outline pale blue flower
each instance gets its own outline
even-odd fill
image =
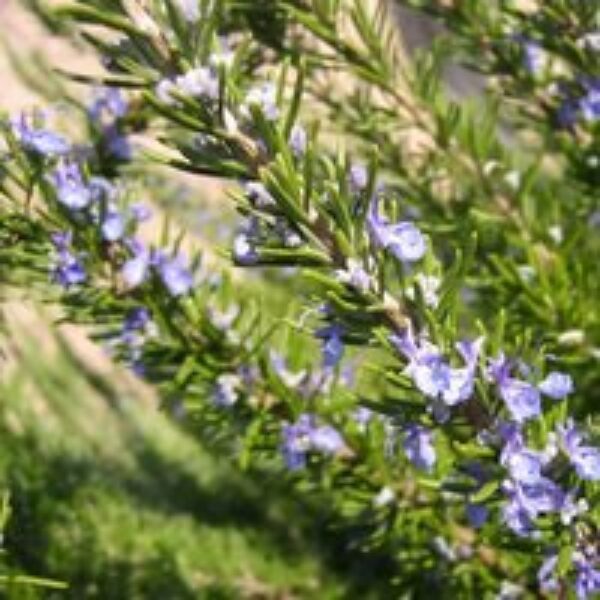
[[[552,554],[545,559],[537,573],[537,577],[540,589],[545,592],[553,592],[558,590],[559,586],[556,569],[558,562],[558,557],[556,554]]]
[[[56,251],[56,254],[52,271],[52,280],[67,289],[85,282],[87,278],[86,272],[82,261],[72,253],[70,248],[72,237],[71,232],[59,232],[52,235],[51,239]]]
[[[406,431],[403,446],[406,456],[413,465],[419,469],[427,471],[431,471],[436,463],[436,453],[432,438],[432,433],[423,427],[416,425],[412,425]]]
[[[183,258],[179,256],[171,259],[161,257],[157,262],[157,268],[161,279],[171,295],[175,297],[187,294],[193,286],[193,277],[187,266]]]
[[[570,375],[558,372],[550,372],[543,381],[538,384],[538,387],[541,392],[552,399],[559,400],[563,399],[574,391],[573,381]]]
[[[92,194],[90,189],[84,180],[79,166],[73,162],[62,162],[51,175],[51,180],[55,187],[58,201],[69,209],[76,210],[80,210],[85,208],[92,202]]]
[[[311,448],[325,455],[334,455],[344,450],[346,446],[342,436],[334,427],[328,425],[324,425],[314,428],[310,434],[310,438]]]
[[[427,248],[425,239],[421,232],[413,223],[406,221],[391,224],[387,218],[379,214],[379,205],[380,199],[377,195],[372,201],[369,210],[367,221],[370,233],[375,244],[390,251],[397,259],[403,262],[414,262],[419,260],[425,255]]]
[[[344,351],[344,347],[341,335],[342,335],[342,328],[338,325],[331,325],[317,331],[315,336],[323,340],[322,351],[323,360],[322,361],[323,367],[327,369],[331,369],[336,367],[342,359]]]
[[[125,232],[125,223],[122,215],[116,211],[112,211],[107,213],[101,227],[102,236],[106,241],[113,242],[120,240],[123,236]]]
[[[150,253],[141,243],[136,240],[131,240],[128,245],[134,255],[124,263],[121,272],[123,279],[129,288],[135,288],[142,284],[148,277],[150,265]]]
[[[594,567],[592,563],[580,557],[577,567],[577,573],[575,585],[575,589],[578,600],[586,600],[593,597],[600,593],[600,569]]]
[[[70,143],[63,137],[49,130],[34,128],[29,125],[23,114],[19,119],[11,122],[13,133],[25,150],[47,157],[62,156],[69,153],[71,149]]]
[[[514,420],[520,423],[539,416],[541,412],[541,399],[540,394],[537,388],[529,383],[509,376],[509,369],[508,362],[502,359],[490,367],[490,371],[496,380],[500,395],[511,415]]]
[[[576,428],[572,420],[569,420],[566,424],[558,427],[558,432],[561,442],[561,446],[578,475],[581,479],[592,481],[600,481],[600,449],[593,447],[583,445],[583,435]]]
[[[307,144],[307,134],[305,129],[301,125],[295,124],[292,128],[289,138],[289,144],[293,155],[298,159],[305,155]]]

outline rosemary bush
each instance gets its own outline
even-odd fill
[[[407,60],[395,26],[393,3],[352,0],[88,0],[56,6],[30,2],[49,27],[96,50],[105,74],[61,73],[96,88],[89,106],[72,108],[85,120],[85,137],[75,140],[54,128],[48,115],[14,115],[6,119],[0,189],[1,278],[4,285],[24,288],[62,305],[65,318],[86,325],[111,354],[157,388],[166,407],[241,466],[278,472],[332,514],[332,537],[342,528],[364,553],[384,553],[393,564],[390,586],[408,597],[593,597],[600,592],[600,428],[594,407],[600,382],[599,176],[600,170],[600,7],[597,0],[399,1],[442,21],[444,32],[428,51]],[[159,244],[142,236],[139,224],[154,217],[136,197],[136,185],[162,167],[230,181],[228,196],[241,216],[226,253],[236,269],[219,268],[197,252],[185,253],[186,229],[166,219]],[[484,74],[482,96],[461,100],[445,90],[443,75],[449,58]]]

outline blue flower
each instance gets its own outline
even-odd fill
[[[52,280],[67,289],[73,286],[83,283],[87,277],[84,267],[80,259],[71,253],[70,246],[73,235],[69,232],[54,233],[51,239],[56,251],[56,256],[54,265],[52,271]]]
[[[575,585],[575,589],[578,600],[585,600],[600,592],[600,570],[596,569],[587,560],[579,559],[577,567],[577,575]]]
[[[165,286],[171,295],[175,297],[187,294],[193,286],[193,277],[184,260],[179,256],[172,259],[168,259],[164,257],[160,257],[157,262],[157,268],[162,281]]]
[[[134,240],[128,240],[127,244],[132,252],[133,256],[124,263],[121,272],[123,279],[129,288],[135,288],[142,284],[148,277],[150,265],[150,253],[141,242]]]
[[[325,425],[314,428],[310,434],[310,442],[313,449],[326,455],[334,455],[343,451],[346,447],[345,443],[341,435],[334,427],[328,425]]]
[[[505,482],[503,487],[509,498],[502,510],[502,516],[504,521],[513,532],[521,536],[529,535],[533,529],[533,521],[541,514],[556,512],[560,511],[564,503],[565,495],[558,485],[546,477],[540,477],[531,483],[523,483],[509,480]]]
[[[92,192],[84,180],[79,167],[75,162],[64,162],[58,166],[51,176],[51,179],[55,187],[58,201],[65,206],[73,210],[80,210],[85,208],[92,202]]]
[[[316,426],[314,415],[305,413],[301,415],[295,423],[284,425],[282,431],[283,440],[282,447],[282,453],[287,466],[291,470],[296,470],[305,466],[307,454],[312,450],[330,456],[346,451],[347,447],[341,435],[334,427],[328,425]]]
[[[520,423],[540,415],[541,411],[541,399],[540,394],[537,388],[527,382],[514,378],[510,377],[510,364],[502,353],[498,358],[492,361],[488,371],[489,374],[497,383],[500,395],[514,420]]]
[[[114,158],[125,161],[130,160],[132,156],[132,147],[129,139],[125,134],[121,133],[116,125],[112,125],[104,128],[103,133],[103,143],[107,153]]]
[[[469,522],[471,526],[477,529],[481,528],[485,524],[488,519],[489,515],[489,509],[485,505],[474,503],[468,503],[466,509],[466,515]]]
[[[125,231],[125,225],[124,220],[121,214],[113,211],[107,214],[101,226],[102,237],[107,241],[114,242],[122,238]]]
[[[151,319],[149,311],[144,307],[137,307],[128,312],[124,322],[123,329],[124,332],[138,331],[142,330],[147,326]]]
[[[283,438],[282,447],[282,453],[287,466],[291,470],[297,470],[306,466],[306,457],[311,445],[310,437],[314,427],[314,420],[312,416],[307,414],[302,414],[294,424],[284,424],[282,431]]]
[[[112,87],[110,88],[99,88],[94,91],[94,95],[91,103],[88,109],[88,113],[91,119],[95,121],[100,121],[105,113],[111,118],[122,118],[128,113],[128,104],[127,100],[122,93],[120,89]]]
[[[11,126],[13,133],[25,150],[47,157],[62,156],[69,153],[71,149],[70,143],[63,137],[49,130],[34,128],[30,126],[24,114],[20,118],[11,121]]]
[[[586,87],[586,94],[579,100],[579,107],[584,120],[590,122],[594,122],[600,118],[600,80],[586,82],[585,89]]]
[[[292,151],[292,154],[298,159],[305,155],[307,144],[307,134],[305,129],[300,125],[297,124],[292,127],[289,138],[288,142]]]
[[[563,450],[570,460],[578,475],[582,479],[592,481],[600,481],[600,449],[593,447],[583,445],[583,436],[576,428],[572,420],[569,420],[566,424],[558,427],[559,436]]]
[[[218,99],[219,95],[219,81],[218,77],[214,71],[207,67],[201,66],[189,71],[182,75],[176,78],[175,83],[178,89],[184,94],[195,97],[206,98],[212,100]]]
[[[441,399],[448,406],[453,406],[463,402],[470,398],[473,392],[475,373],[483,338],[479,338],[473,342],[461,342],[457,343],[457,349],[465,361],[465,366],[461,368],[451,368],[443,358],[438,347],[426,341],[416,342],[409,327],[403,336],[391,336],[391,341],[410,360],[405,371],[413,380],[417,388],[424,394],[433,399]]]
[[[399,260],[403,262],[414,262],[419,260],[426,254],[426,241],[422,234],[414,224],[406,221],[390,224],[388,219],[379,215],[379,205],[380,199],[377,195],[371,203],[367,219],[369,230],[374,242],[382,248],[387,249]]]
[[[406,430],[403,447],[406,455],[410,462],[416,467],[423,470],[428,471],[432,470],[436,461],[436,453],[432,441],[432,433],[423,427],[416,425],[412,425]]]
[[[524,64],[525,68],[530,74],[535,75],[539,73],[544,69],[546,62],[546,55],[544,49],[536,42],[528,40],[523,40],[523,50]]]
[[[245,233],[240,233],[235,237],[233,248],[233,258],[236,264],[243,266],[251,266],[257,264],[259,257],[255,247],[251,242],[250,237]]]
[[[235,374],[223,374],[218,377],[214,388],[213,399],[216,406],[227,408],[232,407],[238,400],[241,381],[240,377]]]
[[[545,592],[550,592],[557,591],[559,586],[556,572],[556,568],[558,563],[558,556],[554,554],[547,557],[542,564],[537,574],[537,577],[540,589]]]
[[[260,209],[270,208],[276,206],[276,201],[261,182],[248,182],[244,184],[245,192],[253,207]]]
[[[350,169],[349,178],[350,186],[353,192],[359,193],[365,190],[367,186],[368,182],[368,172],[365,166],[361,164],[353,164]]]
[[[332,369],[336,367],[342,359],[344,351],[344,345],[341,337],[342,329],[339,325],[334,324],[317,331],[315,336],[323,340],[322,351],[323,360],[322,362],[324,369]]]
[[[550,372],[543,381],[538,384],[538,389],[547,396],[556,400],[559,400],[564,398],[573,392],[574,388],[572,379],[570,375],[558,372]]]

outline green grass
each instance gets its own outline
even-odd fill
[[[332,540],[323,521],[310,502],[291,494],[286,483],[273,475],[240,472],[214,450],[202,446],[165,415],[156,410],[116,368],[110,376],[99,376],[59,338],[55,350],[42,347],[18,328],[13,328],[11,348],[18,365],[0,378],[0,487],[11,493],[12,515],[4,536],[9,564],[15,572],[66,581],[70,587],[65,592],[20,585],[6,591],[10,598],[186,599],[191,598],[308,598],[380,597],[385,585],[373,587],[379,568],[344,550],[344,540]]]

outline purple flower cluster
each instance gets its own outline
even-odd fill
[[[295,423],[284,425],[282,431],[282,444],[281,449],[285,463],[290,470],[297,470],[303,468],[306,464],[308,454],[313,451],[330,457],[344,452],[347,447],[340,433],[333,427],[329,425],[317,425],[315,415],[305,413],[301,415]]]
[[[473,393],[476,370],[483,339],[479,338],[473,342],[461,342],[456,345],[457,350],[464,362],[463,367],[453,367],[445,360],[442,352],[437,346],[426,340],[417,340],[413,335],[412,328],[408,328],[402,336],[391,336],[391,341],[406,358],[408,362],[405,372],[410,376],[418,390],[433,401],[432,406],[437,419],[443,421],[449,417],[448,408],[464,402],[470,398]]]
[[[502,485],[508,499],[502,510],[503,520],[512,531],[521,536],[529,536],[535,532],[535,519],[542,514],[559,513],[564,524],[568,525],[580,514],[586,510],[586,502],[577,502],[575,489],[567,494],[550,476],[557,471],[555,466],[562,456],[566,457],[581,480],[600,481],[600,449],[583,444],[583,435],[577,430],[572,422],[558,426],[557,435],[550,435],[548,447],[541,451],[527,447],[523,433],[517,424],[506,424],[501,427],[501,434],[504,444],[500,457],[500,462],[506,469],[509,476]]]
[[[540,383],[536,386],[528,382],[511,376],[511,363],[502,353],[498,358],[492,361],[488,370],[488,375],[496,383],[500,396],[504,402],[512,418],[517,422],[522,423],[540,415],[542,407],[541,392],[554,400],[562,400],[573,391],[573,384],[570,376],[557,372],[552,372]]]

